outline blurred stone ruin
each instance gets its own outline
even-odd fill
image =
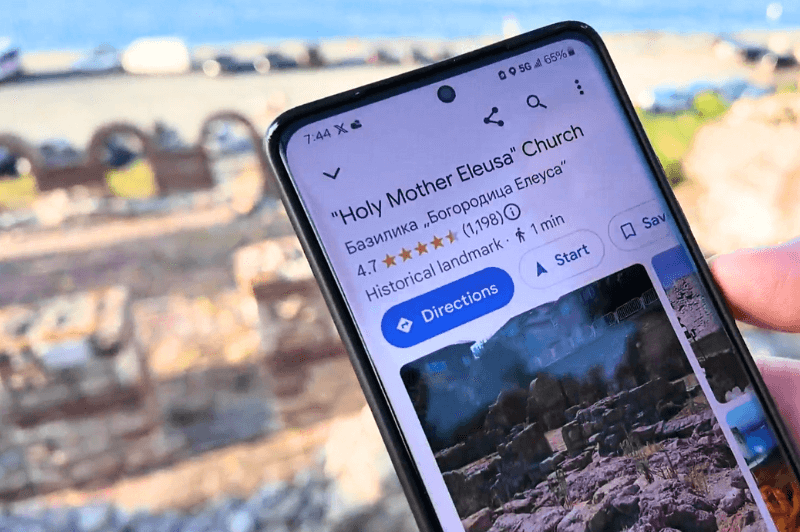
[[[304,368],[328,357],[344,357],[344,352],[297,240],[289,235],[240,248],[232,257],[237,286],[209,297],[191,298],[174,294],[136,299],[124,285],[71,293],[26,304],[11,305],[1,308],[2,346],[0,373],[3,382],[2,409],[6,428],[2,433],[0,463],[16,465],[0,474],[0,497],[11,500],[73,486],[98,485],[131,474],[183,460],[197,453],[264,436],[303,416],[304,405],[292,404],[305,390]]]
[[[16,190],[24,190],[26,195],[35,194],[35,199],[17,208],[0,209],[0,228],[46,228],[89,221],[228,206],[236,214],[249,213],[263,196],[276,197],[272,179],[263,180],[262,175],[269,175],[269,164],[261,143],[261,137],[249,120],[237,112],[223,111],[207,117],[194,144],[185,143],[166,123],[156,121],[150,133],[131,123],[115,122],[98,127],[84,151],[77,150],[64,141],[55,139],[37,146],[13,134],[0,134],[0,185],[16,183]]]
[[[253,500],[252,512],[244,516],[237,502],[224,503],[224,521],[240,519],[266,530],[282,522],[288,529],[336,524],[337,530],[374,529],[387,519],[396,520],[395,530],[414,530],[412,520],[344,350],[308,264],[280,203],[259,135],[243,116],[225,111],[208,117],[195,145],[185,145],[163,124],[149,134],[132,125],[116,123],[98,129],[84,155],[53,164],[53,155],[9,135],[0,137],[0,156],[12,154],[3,179],[35,178],[37,196],[31,206],[1,212],[4,244],[0,296],[0,500],[12,513],[0,518],[0,527],[44,522],[46,510],[31,521],[19,516],[34,504],[63,504],[73,523],[97,519],[109,526],[121,518],[116,506],[151,504],[152,522],[166,523],[180,513],[182,522],[218,516],[222,498]],[[142,198],[118,193],[128,179],[137,180],[136,165],[148,167],[153,185]],[[79,502],[102,492],[102,508]],[[352,450],[361,448],[355,463]]]

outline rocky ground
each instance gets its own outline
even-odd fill
[[[301,473],[293,481],[268,484],[247,499],[223,498],[194,513],[168,512],[163,513],[129,512],[109,504],[96,504],[73,508],[59,507],[44,509],[31,508],[0,516],[0,530],[22,532],[197,532],[203,531],[226,532],[298,532],[415,532],[416,528],[402,491],[396,481],[389,481],[384,485],[382,498],[374,504],[349,507],[343,507],[339,502],[336,484],[327,477]]]
[[[457,466],[443,474],[467,532],[582,532],[621,531],[652,532],[666,530],[714,532],[736,523],[737,530],[766,530],[750,492],[711,410],[702,395],[695,397],[677,385],[655,380],[644,385],[603,399],[590,406],[572,410],[565,425],[561,429],[567,450],[551,450],[537,424],[524,422],[511,427],[506,436],[498,436],[496,451],[464,465],[459,464],[469,457],[469,447],[451,448],[436,454],[440,467]],[[497,417],[500,399],[486,415]],[[643,408],[637,411],[628,407],[635,404]]]
[[[416,532],[416,526],[369,411],[365,407],[359,412],[338,417],[333,421],[294,431],[286,431],[262,441],[231,447],[148,476],[124,480],[116,486],[91,493],[62,493],[6,506],[0,514],[0,530],[22,532],[318,532]],[[274,476],[281,467],[284,475]]]
[[[652,455],[650,463],[659,470],[649,481],[635,459],[629,457],[599,456],[593,453],[564,461],[566,496],[559,501],[558,490],[553,490],[553,484],[543,481],[533,488],[514,495],[513,499],[498,508],[487,508],[465,520],[465,528],[470,532],[490,530],[494,532],[529,531],[556,532],[578,531],[623,530],[642,532],[673,529],[711,532],[724,529],[725,523],[740,522],[749,531],[766,530],[741,473],[735,468],[721,432],[716,424],[703,431],[702,422],[695,425],[691,436],[684,438],[669,438],[661,442],[662,450]],[[583,469],[578,466],[591,459]],[[673,470],[669,470],[668,462],[672,463]]]

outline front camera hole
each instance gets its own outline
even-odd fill
[[[437,94],[439,99],[444,103],[450,103],[454,101],[456,97],[455,91],[452,87],[447,85],[443,85],[438,89]]]

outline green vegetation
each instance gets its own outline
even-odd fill
[[[18,177],[0,179],[0,210],[11,210],[25,207],[30,205],[35,199],[38,193],[35,179],[33,175],[29,174],[24,174]]]
[[[154,196],[158,193],[153,170],[146,161],[139,159],[124,168],[109,171],[106,175],[108,186],[111,193],[119,197],[128,198],[145,198]],[[38,195],[38,191],[35,177],[31,174],[24,174],[18,177],[4,176],[0,181],[0,211],[20,209],[30,207]]]
[[[638,113],[647,134],[663,166],[670,184],[676,186],[685,180],[682,165],[682,160],[689,148],[694,135],[701,126],[720,117],[729,107],[723,99],[713,92],[707,92],[699,95],[695,98],[692,109],[672,114],[658,114],[641,111]]]
[[[575,501],[572,500],[569,493],[569,488],[564,471],[559,467],[557,467],[554,473],[548,476],[547,482],[550,490],[563,508],[569,510],[573,507]]]
[[[115,196],[126,198],[147,198],[157,195],[157,187],[153,170],[145,160],[139,159],[123,168],[107,171],[106,178],[109,189]]]
[[[684,477],[684,481],[686,485],[696,493],[704,495],[709,493],[707,469],[707,465],[703,464],[694,464],[689,471]]]
[[[798,91],[798,81],[794,80],[790,81],[786,81],[778,85],[776,89],[776,93],[794,93]]]
[[[667,451],[663,451],[663,455],[665,459],[666,464],[663,464],[659,467],[654,467],[653,471],[656,475],[665,480],[674,479],[678,478],[677,472],[671,460]]]

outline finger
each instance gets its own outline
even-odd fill
[[[714,258],[710,265],[715,278],[737,319],[765,328],[790,332],[800,332],[800,240],[777,247],[739,251]]]
[[[778,409],[796,443],[800,446],[800,394],[800,361],[774,357],[757,357],[756,362],[765,383],[774,399]]]

